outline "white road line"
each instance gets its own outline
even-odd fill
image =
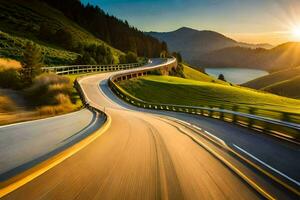
[[[295,180],[283,173],[269,165],[257,158],[253,155],[249,153],[245,150],[238,146],[234,144],[232,145],[241,151],[255,160],[260,163],[267,167],[273,171],[279,174],[287,179],[291,181],[297,185],[300,186],[300,183],[299,182]]]
[[[201,131],[203,129],[197,126],[193,125],[191,126]]]
[[[226,146],[226,143],[221,139],[217,137],[209,132],[205,130],[204,131],[204,132],[218,141],[223,145]]]

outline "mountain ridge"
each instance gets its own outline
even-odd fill
[[[269,48],[273,46],[269,44],[250,44],[242,42],[239,42],[222,34],[215,31],[207,30],[199,30],[187,27],[182,27],[174,31],[166,32],[145,32],[148,34],[156,38],[161,41],[165,41],[168,45],[170,51],[180,52],[183,56],[186,61],[189,62],[196,59],[199,55],[209,53],[209,52],[221,49],[228,47],[233,47],[238,46],[250,48]]]

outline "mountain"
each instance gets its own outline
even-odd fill
[[[240,47],[230,47],[218,50],[198,56],[198,58],[192,62],[196,62],[199,66],[210,67],[226,67],[226,66],[242,68],[250,68],[261,69],[269,71],[277,71],[281,70],[295,67],[300,66],[300,43],[294,42],[288,42],[290,43],[285,43],[271,49],[267,49],[259,48],[255,49]]]
[[[300,67],[295,67],[297,68],[293,68],[276,72],[270,74],[256,79],[248,82],[242,85],[242,86],[260,90],[266,91],[280,95],[289,97],[294,98],[300,98],[300,92],[299,94],[300,86]]]
[[[272,46],[268,44],[252,44],[242,43],[238,42],[219,33],[212,31],[206,31],[208,30],[201,31],[185,27],[176,30],[171,32],[148,32],[148,34],[160,40],[161,41],[165,41],[168,45],[170,51],[180,52],[186,61],[197,65],[196,61],[200,55],[206,54],[213,51],[223,49],[229,47],[236,47],[238,46],[250,48],[271,48]]]

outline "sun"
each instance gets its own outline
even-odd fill
[[[292,33],[295,38],[300,40],[300,25],[299,27],[295,27],[292,32]]]

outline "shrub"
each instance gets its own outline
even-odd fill
[[[0,96],[0,113],[3,112],[11,112],[16,110],[16,106],[15,102],[8,97],[6,96]]]
[[[21,67],[21,66],[20,62],[13,60],[0,58],[0,87],[5,88],[18,89],[21,87],[21,83],[20,78],[19,71]]]
[[[126,55],[120,55],[119,58],[119,63],[122,64],[126,64],[127,63],[126,59]]]
[[[18,70],[14,69],[10,68],[12,69],[7,69],[1,70],[0,68],[0,87],[5,88],[16,89],[20,89],[22,86],[20,76]]]
[[[61,94],[67,96],[70,102],[70,96],[72,92],[72,84],[71,84],[69,79],[65,77],[60,76],[53,74],[42,74],[35,79],[31,87],[25,90],[26,95],[29,100],[30,100],[31,104],[40,106],[43,105],[57,105],[61,104],[61,101],[58,101],[57,96]]]
[[[18,61],[10,59],[2,58],[0,58],[0,70],[13,69],[15,69],[16,70],[21,68],[21,63]]]
[[[77,44],[75,39],[73,35],[69,29],[67,29],[63,28],[65,29],[60,29],[55,33],[54,38],[54,39],[58,45],[60,45],[66,49],[71,50],[77,49],[76,48]]]
[[[219,74],[218,79],[224,81],[226,81],[225,76],[223,74]]]
[[[59,94],[54,97],[54,98],[57,103],[57,105],[51,106],[43,106],[39,108],[38,109],[39,114],[42,115],[55,115],[64,113],[69,112],[75,109],[76,106],[72,104],[69,97],[63,94]]]
[[[133,52],[128,52],[126,55],[126,62],[129,63],[136,63],[137,61],[137,55]]]

